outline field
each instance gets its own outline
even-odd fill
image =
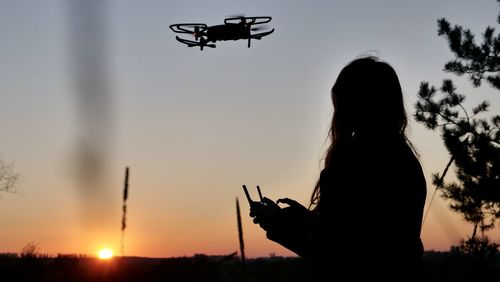
[[[262,281],[305,281],[307,274],[307,266],[301,259],[293,257],[269,257],[246,260],[245,268],[235,255],[219,256],[196,255],[191,257],[163,258],[118,257],[108,260],[102,260],[91,257],[72,255],[60,255],[53,257],[41,255],[21,257],[16,254],[0,254],[0,281],[6,282],[15,281],[103,281],[180,281],[184,282],[195,281]],[[456,256],[448,252],[426,252],[424,259],[426,270],[426,281],[500,281],[500,260],[488,261],[478,261]]]
[[[248,260],[245,266],[245,272],[240,260],[232,256],[216,256],[196,255],[192,257],[160,258],[126,257],[116,257],[109,260],[102,260],[90,257],[69,255],[61,255],[54,257],[43,256],[29,257],[19,257],[14,254],[0,255],[0,281],[4,282],[17,281],[126,281],[182,281],[186,282],[193,281],[244,281],[246,276],[246,281],[304,281],[306,273],[306,267],[302,260],[297,258],[285,258],[279,257]]]

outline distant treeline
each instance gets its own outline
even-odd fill
[[[292,257],[275,257],[252,259],[246,259],[246,270],[243,274],[241,260],[236,256],[209,256],[201,254],[190,257],[160,258],[126,257],[115,257],[109,260],[102,260],[97,258],[81,255],[61,255],[53,256],[43,255],[23,256],[11,253],[0,254],[0,281],[4,282],[17,281],[72,281],[77,282],[82,281],[119,281],[123,282],[132,281],[180,281],[184,282],[219,281],[304,281],[306,277],[306,265],[301,259]]]
[[[161,258],[125,257],[116,257],[109,260],[102,260],[84,255],[64,254],[53,256],[39,254],[27,256],[23,256],[13,253],[0,253],[0,281],[4,282],[17,281],[104,281],[166,281],[170,282],[179,281],[185,282],[218,281],[244,281],[249,282],[256,281],[263,282],[272,281],[276,282],[283,281],[291,282],[296,281],[306,281],[307,273],[307,265],[302,259],[294,257],[283,257],[273,256],[246,260],[245,272],[241,260],[236,256],[209,256],[201,254],[190,257]],[[500,273],[500,260],[496,258],[481,259],[461,256],[451,252],[439,252],[427,251],[424,256],[424,262],[426,274],[426,281],[437,281],[441,282],[454,281],[499,281]],[[360,262],[360,269],[367,262]],[[334,261],[332,257],[332,267],[334,270]]]

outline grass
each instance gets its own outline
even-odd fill
[[[225,256],[209,256],[201,254],[190,257],[163,258],[125,257],[116,257],[108,261],[104,261],[93,257],[74,255],[60,255],[56,256],[40,255],[22,256],[11,254],[0,254],[0,281],[4,282],[17,281],[72,281],[76,282],[83,281],[170,281],[194,282],[211,281],[243,281],[243,275],[241,261],[235,253]],[[426,271],[426,281],[454,282],[469,281],[497,281],[500,277],[500,258],[493,261],[479,261],[459,256],[449,252],[431,252],[425,253],[424,260]],[[247,259],[246,264],[246,281],[274,282],[285,281],[306,281],[307,273],[307,264],[299,258],[291,257],[265,257],[267,258]]]
[[[0,281],[4,282],[17,281],[72,281],[76,282],[83,281],[181,281],[186,282],[193,281],[244,281],[241,260],[234,254],[226,256],[209,256],[200,254],[190,257],[164,258],[116,257],[106,261],[91,257],[71,255],[60,255],[55,257],[45,256],[39,256],[21,257],[14,254],[0,254]],[[274,257],[276,258],[246,259],[246,281],[305,281],[306,267],[302,260],[297,258],[290,258]]]

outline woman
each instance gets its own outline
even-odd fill
[[[309,210],[289,198],[279,199],[276,203],[286,203],[289,207],[281,208],[270,199],[263,199],[268,205],[253,205],[250,215],[266,232],[268,238],[295,252],[310,263],[310,281],[331,280],[338,277],[354,281],[368,276],[372,281],[400,281],[413,280],[421,274],[420,266],[423,247],[420,237],[422,216],[426,195],[426,182],[413,148],[405,134],[407,119],[404,107],[402,91],[397,75],[392,67],[374,57],[366,57],[351,61],[340,73],[331,91],[334,110],[330,131],[331,144],[324,160],[324,168],[313,191]]]

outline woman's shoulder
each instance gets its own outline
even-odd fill
[[[396,169],[402,169],[410,167],[419,168],[420,164],[416,153],[412,146],[403,138],[398,139],[388,140],[376,140],[372,142],[358,142],[353,149],[351,154],[356,158],[358,163],[364,162],[375,170],[380,169],[385,169],[389,167]]]
[[[344,144],[338,147],[331,157],[328,169],[321,173],[325,175],[333,173],[336,174],[343,171],[358,170],[367,170],[372,171],[385,170],[389,168],[396,169],[407,169],[409,166],[415,168],[420,168],[420,164],[415,151],[411,145],[403,138],[394,138],[390,139],[353,140],[350,144]]]

